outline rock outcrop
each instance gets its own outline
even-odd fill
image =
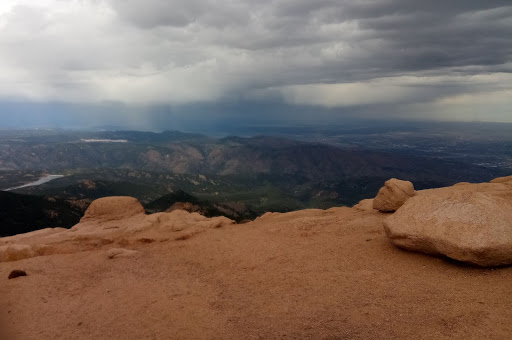
[[[80,222],[86,222],[93,221],[97,223],[105,222],[130,218],[137,216],[145,215],[144,208],[138,200],[132,197],[124,196],[114,196],[110,197],[105,197],[93,201],[86,211]]]
[[[512,264],[512,186],[500,181],[491,183],[458,185],[446,188],[427,190],[409,200],[395,213],[384,221],[385,231],[394,244],[405,249],[431,254],[443,255],[456,260],[470,263],[481,266],[496,266]]]
[[[38,256],[97,249],[105,247],[113,247],[172,240],[185,240],[208,229],[217,228],[236,223],[225,217],[218,217],[208,218],[197,213],[192,213],[182,210],[146,215],[143,207],[136,198],[119,196],[101,198],[94,201],[87,210],[80,222],[68,230],[63,228],[45,229],[4,238],[0,238],[0,262],[10,262]],[[112,250],[112,258],[122,256],[119,250]]]
[[[413,185],[410,181],[406,181],[400,180],[394,178],[385,182],[385,186],[380,189],[378,193],[373,202],[373,208],[380,211],[385,212],[394,212],[404,204],[409,198],[413,197],[416,193]]]

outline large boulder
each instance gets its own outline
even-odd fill
[[[75,238],[92,238],[113,240],[123,233],[130,233],[137,232],[149,226],[146,224],[142,223],[146,216],[144,208],[136,198],[124,196],[112,196],[98,199],[93,201],[78,224],[72,227],[70,231]],[[66,237],[72,235],[59,235]]]
[[[373,208],[383,212],[393,212],[397,210],[410,198],[416,195],[413,184],[409,181],[404,181],[393,178],[385,182],[385,186],[380,189],[377,195],[373,201]]]
[[[82,223],[91,221],[98,222],[103,222],[127,219],[136,216],[141,216],[145,215],[144,209],[140,202],[136,198],[125,196],[113,196],[97,199],[92,202],[86,211],[80,222]]]
[[[512,264],[512,186],[502,183],[469,184],[425,191],[409,200],[396,212],[384,221],[384,227],[387,235],[396,246],[406,249],[431,254],[443,255],[456,260],[470,263],[481,266],[496,266]]]

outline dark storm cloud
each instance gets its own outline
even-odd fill
[[[242,2],[238,4],[234,2],[219,2],[199,0],[153,0],[149,1],[129,0],[113,0],[111,2],[114,8],[121,16],[139,26],[146,29],[154,28],[160,26],[183,27],[198,21],[209,26],[218,27],[222,27],[226,24],[231,24],[236,23],[243,25],[244,21],[249,20],[250,7]]]
[[[409,1],[405,0],[381,1],[333,1],[329,0],[309,1],[300,0],[288,1],[259,1],[217,2],[193,0],[189,1],[147,1],[143,3],[136,1],[113,1],[113,6],[124,19],[145,29],[153,29],[178,26],[195,32],[191,38],[239,53],[249,53],[254,60],[248,68],[253,67],[256,72],[249,74],[245,69],[236,72],[247,77],[231,89],[231,93],[304,84],[360,82],[382,77],[394,77],[413,74],[418,76],[474,73],[475,67],[483,67],[477,72],[491,72],[510,61],[512,53],[512,44],[509,36],[512,31],[512,7],[509,1]],[[457,89],[442,94],[465,91],[467,86],[473,85],[459,82]],[[433,98],[431,87],[424,90],[424,100]],[[420,100],[421,94],[415,94],[409,100]],[[508,72],[511,67],[502,67]]]
[[[22,100],[81,103],[118,102],[135,106],[167,105],[176,106],[237,101],[253,105],[255,101],[334,108],[385,105],[387,113],[404,111],[403,105],[431,105],[429,109],[446,112],[471,107],[474,99],[492,102],[500,117],[509,112],[512,63],[512,3],[508,1],[439,0],[427,1],[395,0],[273,0],[247,1],[179,0],[121,0],[67,1],[47,0],[35,3],[27,0],[6,0],[9,6],[0,5],[0,71],[5,79],[0,84],[0,98]]]
[[[378,1],[262,1],[216,2],[195,0],[179,1],[120,1],[113,1],[114,7],[122,17],[146,29],[164,26],[196,26],[199,38],[207,31],[216,32],[207,37],[213,42],[224,43],[228,47],[255,50],[298,47],[307,49],[324,44],[343,42],[361,50],[361,54],[357,54],[352,58],[339,60],[340,64],[354,67],[359,71],[375,67],[384,72],[419,70],[450,66],[502,64],[510,60],[512,49],[510,34],[512,30],[512,5],[508,0],[486,1],[412,1],[408,0]],[[329,26],[344,24],[356,23],[356,27],[348,26],[346,31],[333,29],[329,31]]]

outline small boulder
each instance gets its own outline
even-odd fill
[[[468,184],[468,185],[429,190],[408,200],[399,210],[384,221],[384,227],[387,235],[396,246],[409,250],[432,254],[443,255],[456,260],[482,266],[498,266],[512,264],[512,209],[511,190],[502,184]]]
[[[27,276],[27,273],[25,271],[21,270],[12,270],[9,275],[8,278],[9,279],[13,279],[22,276]]]
[[[169,208],[164,212],[171,212],[175,210],[184,210],[188,212],[196,212],[200,213],[202,211],[201,210],[200,206],[192,204],[193,203],[187,202],[176,202]]]
[[[404,181],[393,178],[385,182],[385,186],[380,189],[377,195],[373,201],[373,209],[375,209],[384,212],[393,212],[397,210],[410,198],[416,195],[413,184],[409,181]]]
[[[363,211],[376,212],[376,211],[373,206],[374,202],[374,199],[363,199],[357,204],[352,207],[355,208],[355,209]]]

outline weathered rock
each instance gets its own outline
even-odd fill
[[[46,228],[21,234],[0,238],[0,246],[11,244],[18,243],[30,242],[30,240],[36,240],[34,239],[40,240],[47,237],[57,234],[64,231],[66,231],[69,229],[61,228]]]
[[[98,199],[92,202],[88,209],[86,211],[80,222],[87,222],[92,220],[96,222],[103,222],[115,220],[120,220],[130,218],[139,215],[145,215],[144,208],[136,198],[125,196],[113,196],[111,197],[106,197]]]
[[[149,224],[151,229],[156,230],[180,231],[190,227],[211,228],[218,228],[235,223],[234,221],[223,216],[218,217],[208,218],[198,213],[192,213],[182,210],[175,210],[169,213],[157,213],[149,215],[145,218],[145,222]]]
[[[371,211],[376,212],[376,211],[373,206],[374,199],[365,199],[363,200],[362,200],[357,204],[353,206],[353,208],[364,211]]]
[[[176,202],[169,208],[164,212],[171,212],[175,210],[184,210],[191,213],[194,212],[198,212],[200,213],[201,208],[197,205],[195,205],[189,202]]]
[[[459,186],[471,184],[472,183],[466,182],[460,182],[453,185],[455,186]]]
[[[140,253],[139,252],[135,250],[126,249],[122,248],[112,248],[107,251],[107,257],[110,259],[118,258],[123,257],[131,257],[136,255]]]
[[[25,271],[21,270],[12,270],[9,275],[8,278],[9,279],[13,279],[22,276],[27,276],[27,273]]]
[[[32,246],[23,244],[10,244],[8,245],[0,246],[0,262],[16,261],[36,256],[36,252],[33,250]]]
[[[272,216],[278,215],[281,213],[275,212],[265,212],[264,214],[256,218],[256,219],[254,220],[265,219]]]
[[[496,266],[512,264],[512,190],[509,185],[497,183],[491,184],[469,184],[461,186],[430,190],[408,200],[399,210],[384,221],[384,227],[388,236],[395,245],[405,249],[431,254],[443,255],[456,260],[483,266]]]
[[[373,202],[373,208],[383,212],[394,212],[399,208],[410,198],[416,195],[413,184],[409,181],[404,181],[393,178],[385,182],[385,186],[380,189],[378,193]]]
[[[504,177],[499,177],[494,179],[489,182],[491,183],[503,183],[512,184],[512,176],[508,176]]]

